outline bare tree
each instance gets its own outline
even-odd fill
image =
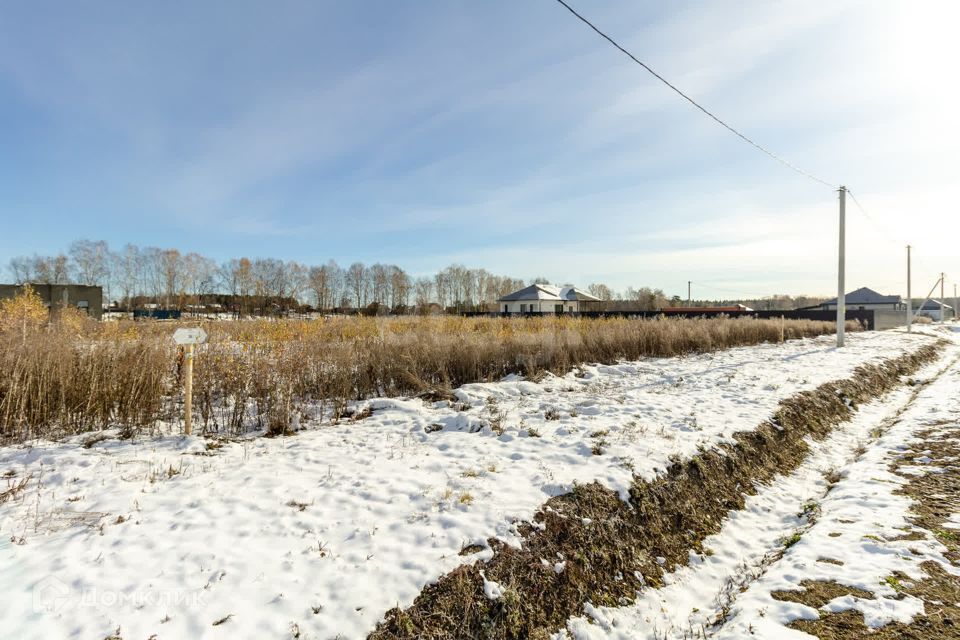
[[[159,269],[164,289],[165,301],[165,307],[170,309],[171,299],[175,299],[180,292],[183,285],[183,260],[179,251],[175,249],[168,249],[160,251],[159,257]]]
[[[345,281],[346,287],[354,302],[357,309],[364,307],[365,299],[367,288],[367,275],[368,271],[364,264],[360,262],[354,262],[348,269],[345,275]]]
[[[121,294],[121,298],[124,308],[129,309],[132,297],[135,293],[140,283],[141,270],[140,265],[143,258],[138,247],[128,243],[120,253],[116,254],[114,258],[115,262],[114,272],[117,279]]]
[[[376,263],[370,267],[368,276],[370,281],[371,293],[371,301],[379,305],[384,307],[388,304],[390,296],[390,268],[386,265]]]
[[[287,303],[290,289],[286,265],[283,261],[271,258],[258,258],[252,261],[251,266],[255,304],[265,312],[270,309],[276,312],[281,312],[285,310]]]
[[[23,284],[30,281],[32,273],[32,266],[31,259],[26,256],[18,256],[10,259],[8,265],[8,269],[15,284]]]
[[[164,286],[165,280],[163,270],[163,250],[156,247],[148,247],[140,250],[140,261],[142,292],[152,299],[155,302],[159,302],[165,293]]]
[[[446,309],[449,298],[450,292],[449,274],[445,270],[437,273],[434,277],[434,283],[435,299],[442,309]]]
[[[628,287],[624,294],[624,300],[630,303],[631,308],[641,311],[654,311],[666,305],[667,299],[663,291],[659,289],[652,289],[648,287],[642,287],[635,289]]]
[[[343,296],[345,289],[345,277],[344,270],[338,265],[336,261],[331,259],[324,267],[327,270],[329,283],[329,303],[331,307],[342,306]]]
[[[304,292],[307,290],[309,269],[301,263],[294,261],[289,261],[285,266],[285,291],[286,297],[295,301],[298,305],[301,303]]]
[[[104,241],[78,240],[71,244],[69,252],[73,265],[77,283],[84,285],[98,285],[105,286],[109,277],[110,269],[110,254],[108,244]]]
[[[51,256],[42,256],[34,254],[33,256],[20,256],[12,258],[7,265],[15,284],[23,284],[29,282],[48,284],[66,284],[70,282],[69,273],[69,259],[63,254]]]
[[[222,288],[234,298],[234,311],[239,316],[249,312],[250,308],[250,299],[253,289],[253,270],[251,262],[247,257],[232,259],[221,265],[219,277]]]
[[[428,277],[418,277],[414,283],[414,296],[415,302],[418,312],[425,313],[429,307],[432,297],[434,283],[432,279]]]
[[[608,286],[602,283],[591,283],[587,288],[588,292],[599,299],[601,301],[596,305],[601,309],[605,309],[609,306],[609,302],[613,300],[615,296],[613,290]]]
[[[60,253],[47,259],[49,274],[49,279],[52,284],[66,284],[70,282],[69,273],[69,258],[64,254]]]
[[[309,286],[314,295],[318,311],[326,311],[335,306],[338,300],[339,281],[341,277],[341,270],[335,261],[331,260],[327,264],[317,267],[312,267],[309,272]]]
[[[391,307],[394,312],[405,312],[408,306],[412,287],[412,281],[410,277],[404,270],[395,265],[391,267],[390,279],[391,287]]]

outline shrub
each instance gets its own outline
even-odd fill
[[[19,293],[13,298],[0,300],[0,332],[20,331],[22,339],[26,339],[27,334],[38,329],[47,321],[49,314],[48,310],[38,293],[28,284],[23,286]]]
[[[780,320],[747,319],[653,319],[545,317],[535,319],[437,317],[334,317],[311,321],[267,320],[204,323],[210,340],[196,351],[194,386],[194,416],[204,432],[236,433],[263,428],[276,435],[294,430],[301,418],[344,415],[348,402],[376,396],[423,395],[471,382],[496,380],[508,374],[540,375],[547,371],[562,375],[585,361],[606,363],[650,357],[666,357],[780,340]],[[34,299],[26,294],[15,304],[5,302],[0,345],[0,440],[53,437],[116,425],[130,435],[179,420],[182,356],[172,342],[173,323],[95,322],[62,316],[58,322],[45,324]],[[833,323],[790,319],[785,323],[787,338],[810,337],[832,332]],[[503,422],[503,417],[491,409],[491,422]],[[8,330],[19,323],[21,331]]]

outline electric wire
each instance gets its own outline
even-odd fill
[[[838,189],[835,185],[804,170],[766,148],[723,120],[691,97],[634,55],[610,36],[577,11],[564,0],[556,0],[559,4],[566,8],[569,12],[610,44],[708,117],[743,141],[784,166],[805,177],[831,189]],[[891,242],[898,245],[902,245],[866,211],[851,191],[847,189],[852,201],[865,218],[869,221]],[[921,260],[916,261],[927,269],[931,268]]]
[[[912,260],[916,265],[927,270],[938,273],[933,267],[925,262],[923,258],[916,254],[917,245],[908,242],[905,244],[901,241],[896,240],[893,235],[885,225],[871,215],[848,188],[847,192],[856,207],[867,221],[871,223],[877,231],[893,244],[899,247],[904,247],[908,245],[913,249]]]
[[[874,228],[890,242],[898,246],[904,245],[903,243],[895,239],[885,226],[880,224],[879,221],[872,217],[861,204],[852,191],[848,187],[847,192],[856,207],[867,221],[874,226]]]
[[[581,21],[640,66],[707,116],[745,142],[781,164],[800,174],[834,190],[836,186],[802,169],[764,147],[736,129],[707,109],[636,57],[612,38],[597,27],[563,0],[556,0],[560,4]]]

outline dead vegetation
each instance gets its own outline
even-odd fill
[[[867,629],[862,614],[856,611],[829,614],[821,611],[819,620],[796,621],[791,627],[826,640],[856,640],[867,637],[883,640],[906,639],[960,639],[960,577],[950,574],[936,562],[928,561],[920,565],[928,577],[917,582],[902,575],[887,576],[886,583],[902,596],[911,596],[924,600],[924,613],[915,617],[911,624],[891,623],[879,629]],[[949,549],[944,555],[956,566],[960,566],[960,536],[957,531],[943,527],[953,514],[960,512],[960,469],[955,465],[960,456],[960,445],[956,438],[956,423],[943,424],[919,434],[920,440],[892,465],[893,470],[905,465],[915,465],[917,457],[931,458],[928,464],[938,467],[940,471],[919,475],[909,474],[910,481],[899,491],[913,499],[911,523],[925,531],[914,531],[899,539],[909,539],[916,536],[934,536]],[[803,583],[805,592],[777,592],[774,597],[818,608],[835,597],[849,594],[871,600],[874,595],[834,583]]]
[[[33,475],[29,475],[22,478],[18,481],[13,481],[9,480],[14,476],[8,476],[8,486],[2,491],[0,491],[0,505],[17,498],[25,490]]]
[[[534,517],[535,525],[520,525],[524,541],[521,549],[505,546],[494,538],[487,542],[495,552],[492,559],[460,567],[425,588],[408,610],[391,609],[371,637],[376,640],[403,638],[488,638],[499,639],[546,638],[562,627],[570,616],[581,613],[584,602],[613,607],[630,603],[638,590],[648,585],[661,586],[663,574],[686,562],[691,550],[702,552],[703,539],[719,530],[728,511],[743,508],[745,495],[754,491],[753,487],[797,467],[807,455],[806,437],[824,438],[837,423],[851,418],[853,406],[881,396],[900,383],[900,378],[938,357],[939,345],[930,345],[910,354],[875,365],[861,366],[849,380],[832,382],[784,400],[771,422],[735,436],[738,444],[707,451],[686,462],[675,462],[659,479],[650,483],[635,479],[628,506],[613,492],[596,483],[574,487],[573,492],[550,499]],[[483,591],[484,579],[497,582],[515,597],[488,600]],[[541,558],[565,558],[565,568],[559,573],[543,565]]]
[[[347,403],[371,397],[405,395],[434,399],[452,399],[451,389],[464,383],[495,380],[513,372],[535,379],[547,372],[563,374],[585,361],[607,363],[650,356],[673,356],[780,340],[781,321],[748,319],[642,319],[401,317],[389,318],[334,317],[315,320],[205,322],[209,343],[198,349],[194,372],[194,420],[205,433],[235,434],[261,428],[272,434],[291,433],[301,421],[318,415],[347,416]],[[0,441],[21,441],[38,437],[56,437],[119,425],[127,438],[156,428],[159,423],[179,421],[182,357],[169,337],[176,325],[164,323],[95,322],[68,314],[48,323],[29,314],[0,323]],[[787,338],[809,337],[832,332],[833,323],[791,319],[784,324]]]

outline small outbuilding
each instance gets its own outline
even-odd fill
[[[551,314],[578,313],[584,311],[595,310],[600,299],[574,286],[559,287],[547,284],[533,284],[498,299],[498,311],[507,314]]]

